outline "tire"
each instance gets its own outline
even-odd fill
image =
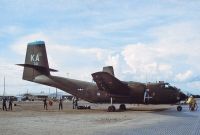
[[[115,106],[111,105],[113,106],[109,106],[108,108],[108,112],[115,112],[116,109]]]
[[[191,111],[194,111],[196,109],[193,107],[191,107]]]
[[[121,104],[119,107],[120,112],[121,111],[125,111],[126,109],[126,108],[125,104]]]
[[[177,111],[180,111],[178,112],[182,111],[182,107],[181,106],[177,106]]]

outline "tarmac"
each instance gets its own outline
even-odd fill
[[[71,102],[64,102],[64,110],[60,111],[58,109],[58,103],[54,103],[53,106],[49,106],[48,110],[43,110],[43,102],[22,102],[17,104],[17,106],[13,107],[13,111],[0,111],[0,135],[200,135],[200,114],[198,110],[193,112],[188,111],[188,106],[183,106],[182,112],[176,112],[176,106],[162,105],[127,105],[129,109],[123,112],[106,112],[108,105],[102,105],[90,104],[83,102],[81,103],[91,105],[92,109],[90,110],[73,110]]]

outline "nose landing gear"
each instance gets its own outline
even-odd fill
[[[180,111],[178,112],[182,111],[182,106],[178,105],[180,106],[177,106],[177,111]]]

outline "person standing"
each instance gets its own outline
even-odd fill
[[[3,98],[3,110],[6,110],[7,112],[6,100],[7,102],[6,98]]]
[[[48,110],[47,107],[47,99],[46,98],[43,100],[44,104],[44,109]]]
[[[9,103],[9,110],[13,111],[12,110],[12,108],[13,100],[10,96]]]
[[[75,109],[78,109],[78,98],[75,98]]]
[[[75,97],[72,98],[73,105],[73,109],[75,109]]]
[[[62,98],[60,98],[59,103],[59,110],[63,110],[63,102]]]
[[[190,104],[189,105],[189,110],[192,111],[196,111],[198,107],[197,104],[197,103],[194,97],[192,96],[190,96],[187,101],[186,103]]]

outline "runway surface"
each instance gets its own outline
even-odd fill
[[[58,111],[57,107],[57,103],[52,106],[54,107],[49,107],[49,110],[43,110],[42,102],[37,103],[33,102],[27,102],[18,104],[19,106],[15,107],[13,111],[0,111],[0,135],[200,135],[200,115],[199,111],[194,112],[190,112],[187,106],[184,107],[182,112],[176,112],[176,106],[171,107],[169,106],[155,106],[149,105],[145,106],[129,105],[130,109],[124,112],[114,112],[112,113],[106,112],[107,105],[93,105],[94,109],[90,110],[71,110],[71,103],[64,103],[64,111]]]

